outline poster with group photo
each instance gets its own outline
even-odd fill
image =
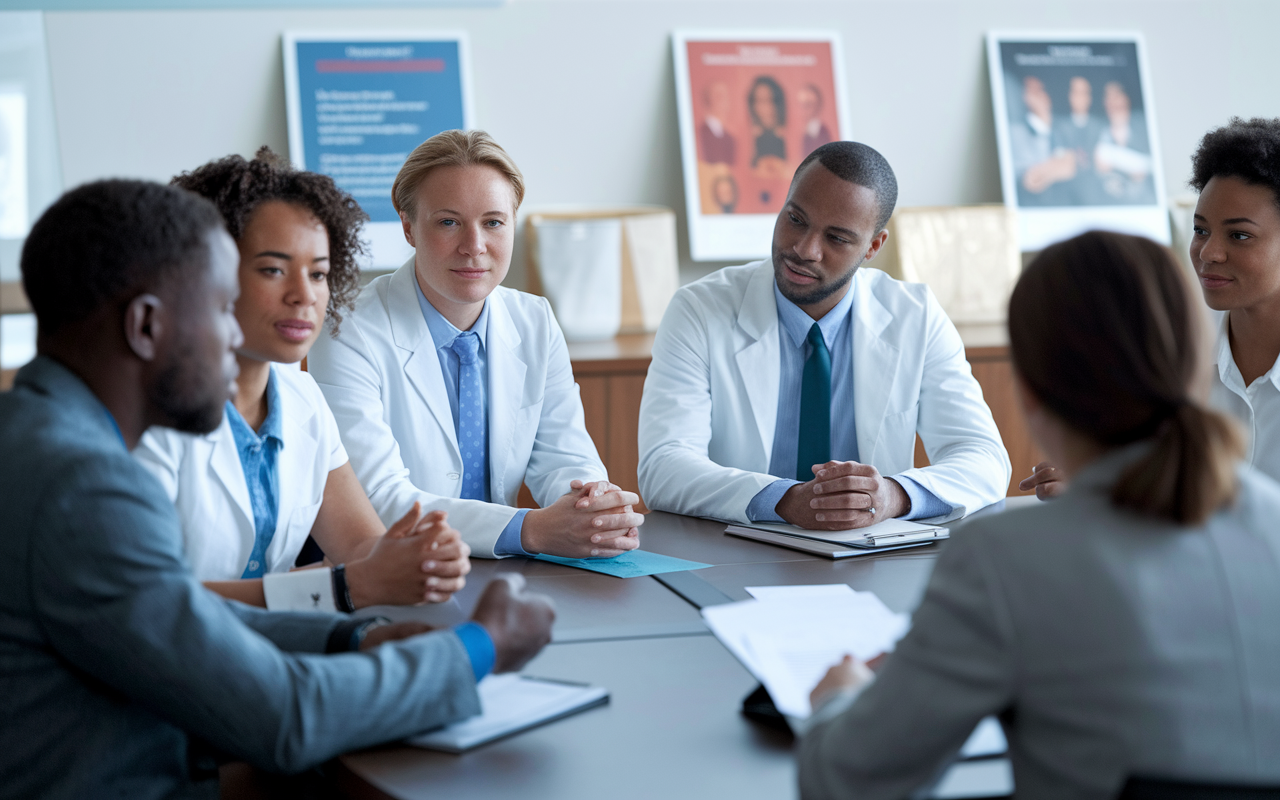
[[[332,176],[338,186],[351,194],[371,218],[363,234],[370,244],[372,267],[397,268],[411,253],[391,200],[391,184],[410,152],[426,139],[445,130],[471,128],[471,106],[465,35],[461,33],[400,31],[393,33],[286,33],[283,38],[290,153],[296,167]]]
[[[1154,111],[1140,33],[1041,34],[994,32],[988,34],[988,55],[1005,203],[1017,209],[1021,250],[1030,252],[1089,229],[1102,228],[1147,236],[1168,244],[1169,228]]]
[[[797,165],[819,145],[848,137],[842,66],[838,37],[833,33],[804,34],[680,31],[672,35],[691,256],[696,260],[754,259],[769,255],[772,231]]]

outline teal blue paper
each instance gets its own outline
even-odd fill
[[[701,569],[712,565],[667,556],[640,550],[634,550],[612,558],[573,559],[539,554],[535,559],[623,578],[630,578],[672,572]]]

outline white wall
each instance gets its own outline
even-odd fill
[[[504,7],[485,9],[294,11],[57,12],[45,16],[65,185],[107,175],[144,176],[161,180],[231,151],[248,155],[263,143],[287,150],[279,35],[285,29],[466,29],[471,37],[477,124],[493,133],[521,165],[528,184],[525,210],[552,204],[658,203],[674,207],[681,218],[681,269],[686,280],[719,265],[688,261],[669,35],[673,28],[837,29],[843,37],[855,137],[883,151],[898,172],[902,205],[958,204],[1000,201],[998,167],[983,41],[986,29],[1142,30],[1147,38],[1167,181],[1172,192],[1185,185],[1190,154],[1202,134],[1234,114],[1280,116],[1280,49],[1273,41],[1280,24],[1280,4],[1272,0],[1021,0],[832,2],[730,2],[726,0],[514,0]],[[509,284],[523,285],[523,258],[517,254]]]

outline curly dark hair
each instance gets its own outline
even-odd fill
[[[1189,184],[1198,191],[1203,191],[1210,179],[1216,176],[1235,177],[1250,184],[1265,186],[1271,189],[1275,201],[1280,205],[1280,119],[1254,118],[1246,121],[1239,117],[1233,117],[1226,126],[1209,132],[1205,135],[1192,159],[1192,177]]]
[[[359,235],[361,227],[368,217],[351,195],[339,188],[329,176],[295,169],[267,146],[262,146],[251,162],[235,154],[210,162],[190,172],[185,172],[174,178],[170,183],[209,199],[217,206],[232,237],[239,240],[252,213],[263,202],[275,200],[296,204],[309,210],[327,229],[330,248],[330,266],[327,278],[330,295],[325,317],[331,321],[331,334],[336,336],[342,317],[342,309],[352,308],[360,288],[358,258],[366,252]]]

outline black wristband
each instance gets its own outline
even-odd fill
[[[335,607],[340,611],[350,613],[356,610],[352,601],[347,583],[345,571],[345,564],[339,564],[331,569]]]
[[[331,654],[358,651],[366,633],[373,628],[390,622],[386,617],[374,617],[372,618],[344,618],[335,625],[328,638],[325,652]]]

